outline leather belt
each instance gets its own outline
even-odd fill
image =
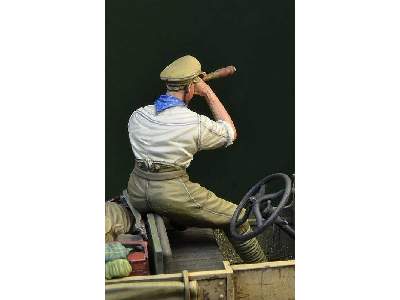
[[[152,162],[150,166],[146,161],[136,160],[135,163],[135,167],[133,173],[140,177],[145,178],[151,180],[167,180],[177,178],[186,175],[186,169],[181,168],[177,166],[166,165],[160,163]]]
[[[174,179],[180,177],[181,177],[187,174],[185,169],[172,171],[160,172],[154,173],[156,172],[151,172],[145,171],[136,166],[133,170],[133,173],[138,176],[145,179],[158,181]]]

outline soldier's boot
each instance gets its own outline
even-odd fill
[[[245,241],[237,241],[232,238],[230,234],[229,229],[224,229],[225,233],[234,248],[243,261],[247,263],[256,263],[263,262],[267,261],[267,259],[264,252],[259,244],[257,239],[255,238]],[[240,226],[238,231],[242,234],[250,232],[251,230],[249,223],[246,222]]]

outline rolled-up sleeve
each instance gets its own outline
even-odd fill
[[[234,137],[234,130],[231,125],[226,122],[221,120],[215,121],[212,120],[206,116],[202,115],[199,115],[199,133],[198,144],[199,150],[215,149],[223,146],[227,147],[233,143]]]

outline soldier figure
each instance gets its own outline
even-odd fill
[[[161,72],[160,78],[166,82],[167,93],[156,99],[155,103],[138,109],[131,115],[128,126],[130,142],[136,159],[134,168],[129,179],[128,186],[129,202],[142,213],[153,212],[166,217],[173,222],[187,226],[223,229],[240,257],[246,262],[252,263],[265,261],[266,257],[255,238],[244,242],[238,242],[231,239],[229,232],[229,222],[237,206],[230,202],[218,197],[214,193],[199,185],[190,181],[186,171],[196,152],[231,145],[237,137],[235,126],[230,116],[212,89],[200,78],[202,74],[200,62],[194,57],[187,55],[174,61]],[[215,121],[203,115],[198,114],[186,107],[195,94],[204,98],[213,114]],[[247,221],[239,228],[242,233],[251,230]]]

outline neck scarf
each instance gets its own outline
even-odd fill
[[[177,106],[186,106],[185,102],[182,100],[178,98],[174,97],[170,95],[162,95],[158,98],[156,99],[154,104],[156,109],[156,113],[159,113],[169,108]]]

